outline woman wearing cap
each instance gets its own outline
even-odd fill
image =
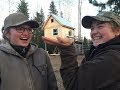
[[[78,66],[77,57],[77,56],[75,53],[75,49],[72,44],[72,43],[69,39],[65,39],[58,37],[57,40],[50,39],[47,37],[43,37],[44,41],[45,41],[50,44],[57,45],[58,45],[61,51],[61,61],[62,61],[60,70],[63,81],[64,87],[65,85],[66,90],[120,90],[120,17],[117,15],[111,12],[101,12],[95,16],[87,16],[83,17],[82,22],[83,27],[88,28],[86,29],[91,29],[91,33],[90,33],[93,44],[91,47],[90,51],[86,54],[80,66]]]
[[[32,32],[33,28],[38,28],[39,26],[39,25],[36,21],[28,20],[28,19],[24,14],[17,12],[19,13],[14,13],[5,18],[4,23],[4,30],[2,27],[3,35],[3,36],[6,41],[6,43],[1,44],[0,47],[0,90],[58,90],[56,80],[53,69],[50,62],[48,54],[42,49],[41,48],[37,48],[35,45],[31,45],[30,43],[32,36]]]

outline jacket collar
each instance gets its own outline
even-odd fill
[[[92,45],[90,49],[85,55],[86,59],[91,58],[96,54],[102,51],[113,49],[111,50],[120,50],[120,35],[112,39],[105,43],[101,44],[96,47],[95,47]]]
[[[9,42],[4,42],[6,43],[2,43],[0,46],[0,50],[4,51],[4,52],[16,55],[21,57],[21,56],[17,51],[16,52],[14,48],[13,50],[13,48],[10,44]],[[31,55],[32,54],[37,50],[37,47],[34,45],[30,45],[30,48],[27,54],[27,56]]]

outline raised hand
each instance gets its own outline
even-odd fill
[[[47,37],[42,37],[43,40],[48,44],[59,46],[68,46],[72,44],[74,40],[70,38],[66,38],[68,37],[64,38],[58,37],[56,39]]]

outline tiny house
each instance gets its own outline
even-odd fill
[[[57,36],[65,38],[63,37],[74,37],[74,29],[75,29],[70,22],[63,18],[59,16],[52,14],[47,18],[47,19],[43,27],[44,31],[44,35],[45,37],[56,38]]]

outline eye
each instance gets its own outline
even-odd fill
[[[93,31],[95,30],[95,27],[93,26],[91,26],[90,30]]]
[[[32,28],[28,28],[28,30],[32,32]]]
[[[24,30],[24,28],[20,27],[16,27],[16,31],[21,32],[25,31]]]
[[[99,26],[96,28],[101,29],[105,26],[103,25],[97,25]]]

